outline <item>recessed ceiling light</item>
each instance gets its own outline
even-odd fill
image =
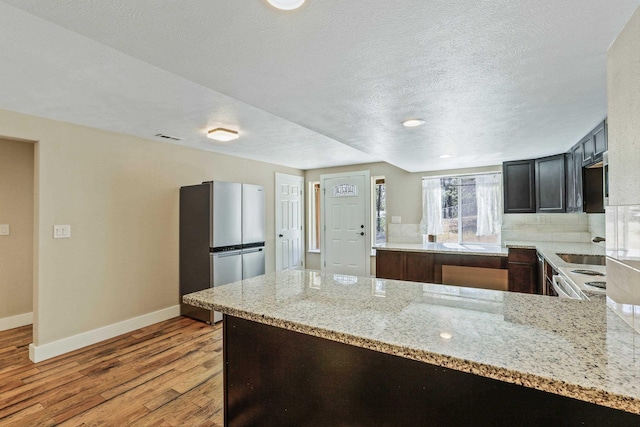
[[[448,340],[452,338],[452,334],[451,334],[447,332],[441,332],[440,335],[440,337],[446,340]]]
[[[426,122],[422,119],[409,119],[402,122],[402,125],[406,127],[416,127],[424,124]]]
[[[452,155],[448,154],[442,154],[444,155],[440,155],[439,158],[444,159],[452,157]]]
[[[278,9],[285,10],[293,10],[301,7],[305,0],[267,0],[269,4]]]
[[[223,128],[217,128],[209,131],[207,137],[215,140],[225,142],[237,139],[239,136],[238,131],[231,130]]]

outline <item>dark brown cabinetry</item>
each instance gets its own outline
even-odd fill
[[[521,161],[512,161],[503,163],[504,201],[504,213],[532,213],[536,212],[535,193],[535,160],[523,160]]]
[[[566,206],[565,189],[566,185],[565,170],[565,158],[564,154],[535,159],[535,176],[536,212],[543,213],[560,213],[566,211]]]
[[[566,189],[567,193],[567,212],[583,212],[583,182],[582,169],[583,147],[579,142],[566,154],[566,165],[567,185]]]
[[[604,207],[603,168],[601,167],[596,167],[592,168],[584,168],[583,175],[584,188],[589,190],[584,192],[584,211],[588,213],[604,213],[605,211]]]
[[[376,277],[390,279],[404,280],[404,263],[405,265],[404,257],[405,253],[398,251],[385,251],[378,250],[376,254]]]
[[[508,281],[509,291],[535,294],[540,292],[537,285],[538,281],[538,261],[536,249],[530,249],[510,248],[508,256]]]
[[[553,276],[559,274],[545,259],[544,264],[544,271],[545,279],[544,284],[545,282],[544,288],[541,292],[545,295],[557,296],[558,295],[555,291],[553,287],[552,280],[553,282]]]
[[[434,261],[435,255],[431,253],[406,252],[404,260],[404,280],[410,281],[434,283]]]
[[[603,154],[608,148],[607,134],[606,121],[602,121],[592,132],[593,136],[594,146],[594,162],[602,161]]]
[[[607,150],[607,142],[606,121],[602,121],[587,135],[579,142],[583,151],[582,162],[582,166],[588,166],[594,163],[601,161],[603,153]]]
[[[381,278],[431,283],[442,283],[443,272],[443,265],[450,266],[475,267],[497,269],[507,269],[507,258],[503,256],[494,256],[419,252],[378,250],[376,256],[376,277]]]

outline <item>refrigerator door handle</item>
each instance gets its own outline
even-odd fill
[[[243,249],[243,254],[258,252],[262,251],[265,249],[262,247],[258,247],[260,248]]]
[[[213,256],[221,258],[225,257],[234,256],[241,254],[243,252],[240,250],[234,250],[236,251],[232,251],[218,252],[213,254]]]

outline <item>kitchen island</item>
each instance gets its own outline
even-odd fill
[[[581,301],[480,289],[338,275],[324,276],[316,271],[291,271],[275,273],[183,296],[184,303],[224,312],[225,392],[225,419],[228,424],[294,425],[298,424],[395,425],[413,421],[441,425],[510,425],[527,420],[528,425],[580,424],[593,425],[638,425],[640,410],[640,335],[608,308],[603,298]]]

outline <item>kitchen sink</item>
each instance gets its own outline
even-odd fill
[[[560,258],[566,262],[576,264],[599,265],[606,265],[606,257],[603,255],[588,255],[574,254],[556,253]]]

